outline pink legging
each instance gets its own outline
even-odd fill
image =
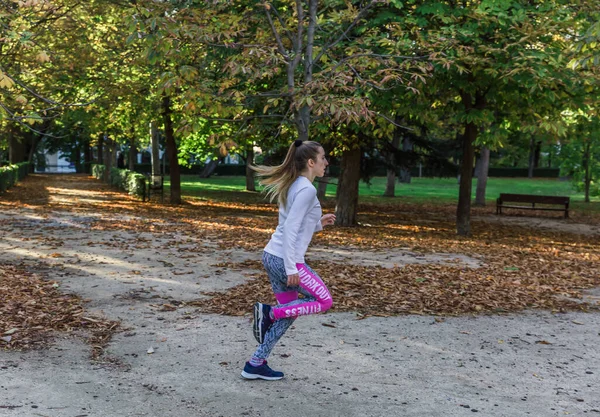
[[[330,293],[326,286],[320,278],[304,264],[297,264],[299,279],[299,291],[288,291],[274,294],[279,304],[272,309],[275,319],[280,319],[313,314],[326,311],[332,306],[332,298]],[[306,298],[302,299],[298,299],[299,292],[303,294]]]

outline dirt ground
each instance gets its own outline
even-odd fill
[[[448,317],[417,315],[363,318],[349,311],[300,318],[274,351],[269,364],[287,375],[277,382],[244,381],[239,374],[255,347],[249,315],[242,311],[237,316],[202,313],[192,304],[207,298],[206,292],[223,291],[250,280],[242,269],[227,268],[226,264],[260,260],[260,252],[221,246],[218,238],[205,233],[182,234],[168,224],[186,221],[172,216],[159,228],[145,220],[144,212],[127,203],[130,198],[84,176],[35,176],[27,181],[45,181],[44,192],[15,203],[15,196],[28,188],[16,187],[6,199],[0,198],[0,264],[16,265],[54,282],[61,291],[84,298],[87,314],[120,322],[120,329],[94,360],[84,331],[56,332],[53,342],[35,350],[0,350],[0,417],[166,416],[464,416],[533,417],[600,415],[600,351],[600,317],[599,313],[528,311],[514,314]],[[368,251],[342,247],[314,245],[308,258],[387,268],[411,264],[442,264],[450,261],[474,270],[482,266],[482,259],[455,253],[416,253],[410,250]],[[477,220],[541,228],[600,237],[598,226],[536,218],[533,222],[519,217],[480,216]],[[134,219],[140,228],[105,228],[97,225],[117,223]],[[585,294],[593,302],[600,299],[600,291],[593,289]],[[99,207],[109,199],[113,203],[111,211]]]

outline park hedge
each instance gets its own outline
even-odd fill
[[[110,168],[109,184],[117,187],[122,190],[126,191],[131,195],[144,199],[146,190],[146,179],[144,175],[129,170],[116,168]],[[102,180],[104,176],[106,169],[105,165],[93,164],[91,167],[92,175],[96,178]]]
[[[14,164],[6,166],[0,167],[0,192],[4,192],[26,176],[29,173],[31,164],[28,162],[21,162],[23,163]]]

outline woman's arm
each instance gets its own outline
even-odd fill
[[[321,229],[329,225],[333,225],[335,222],[336,217],[335,214],[327,214],[323,215],[320,222],[321,228]]]
[[[289,209],[286,220],[283,226],[283,247],[284,263],[287,276],[298,274],[294,258],[299,229],[307,213],[314,203],[316,195],[316,189],[310,185],[298,191],[294,197]]]

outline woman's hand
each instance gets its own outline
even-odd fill
[[[336,217],[334,214],[326,214],[322,216],[321,221],[322,226],[324,227],[328,225],[333,225],[335,221]]]
[[[291,274],[293,275],[288,275],[287,280],[287,286],[298,286],[299,284],[299,275],[297,274]]]

